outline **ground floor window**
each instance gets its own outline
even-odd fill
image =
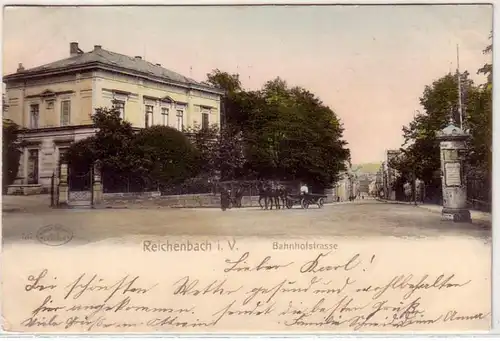
[[[27,176],[28,184],[38,184],[39,162],[39,154],[37,149],[32,149],[28,150],[28,162],[27,167],[28,167],[27,171]]]

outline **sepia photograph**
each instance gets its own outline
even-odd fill
[[[492,210],[493,4],[388,5],[321,5],[7,6],[3,8],[2,173],[1,330],[9,334],[64,333],[453,333],[488,332],[492,327]]]

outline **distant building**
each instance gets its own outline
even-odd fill
[[[91,117],[96,108],[113,106],[119,110],[122,118],[131,123],[133,127],[142,128],[154,125],[170,126],[180,130],[194,125],[205,126],[220,123],[220,102],[222,91],[166,69],[159,64],[150,63],[139,56],[131,57],[106,50],[96,44],[91,52],[83,52],[75,41],[69,45],[69,54],[68,58],[26,70],[20,63],[17,72],[4,77],[8,102],[8,109],[4,116],[10,119],[23,128],[20,137],[25,143],[18,176],[14,184],[38,187],[48,187],[62,155],[71,143],[90,136],[95,132]]]
[[[394,188],[395,182],[397,178],[398,174],[397,170],[396,170],[390,166],[391,162],[395,159],[401,154],[401,150],[386,150],[386,159],[383,164],[384,166],[384,188],[385,198],[389,200],[396,200],[396,192]]]
[[[338,201],[348,201],[351,196],[356,196],[359,192],[359,184],[357,183],[356,174],[352,171],[350,163],[347,160],[345,163],[346,171],[341,173],[339,181],[335,184],[334,191]]]

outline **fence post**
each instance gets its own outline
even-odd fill
[[[97,163],[93,165],[92,180],[92,206],[96,205],[100,205],[102,202],[102,190],[103,192],[102,185],[101,170],[98,163]]]
[[[54,207],[56,206],[55,197],[55,174],[53,173],[51,177],[51,183],[50,194],[51,202],[50,207]]]
[[[68,182],[68,164],[66,163],[62,163],[60,169],[60,179],[58,187],[59,191],[57,203],[57,206],[61,207],[68,206],[69,193]]]

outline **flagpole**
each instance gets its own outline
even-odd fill
[[[459,112],[460,124],[460,128],[463,129],[463,117],[462,100],[461,81],[460,69],[459,62],[459,46],[457,43],[457,67],[458,87],[458,96]]]

